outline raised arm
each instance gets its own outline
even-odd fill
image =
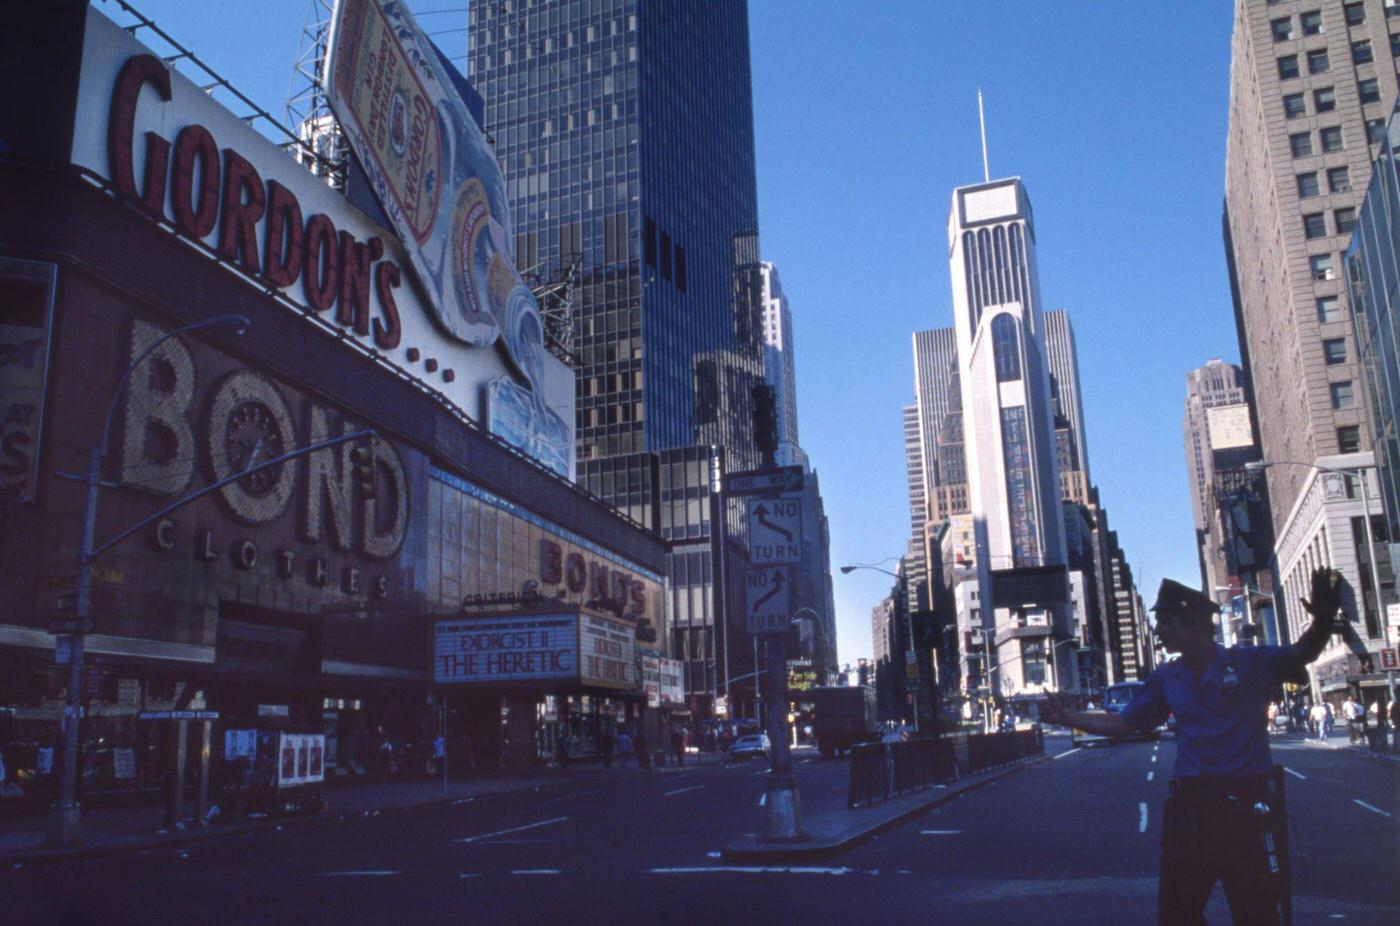
[[[1313,571],[1311,578],[1311,599],[1300,598],[1300,604],[1312,617],[1312,623],[1289,648],[1287,662],[1292,669],[1301,673],[1306,666],[1318,658],[1331,635],[1335,631],[1341,602],[1341,574],[1329,568],[1319,567]]]
[[[1120,713],[1114,713],[1103,711],[1083,711],[1072,709],[1061,695],[1054,693],[1046,693],[1046,700],[1039,706],[1042,719],[1049,723],[1072,726],[1094,734],[1112,737],[1125,736],[1134,730]]]

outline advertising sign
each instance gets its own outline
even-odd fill
[[[277,787],[283,788],[320,782],[324,780],[324,762],[325,740],[324,734],[309,734],[281,733],[279,737],[277,769]]]
[[[398,233],[439,324],[454,337],[476,346],[489,346],[502,338],[508,356],[527,382],[523,387],[507,377],[492,382],[488,388],[491,430],[563,474],[571,472],[573,445],[571,425],[543,401],[545,353],[539,305],[516,269],[511,214],[503,176],[492,149],[446,73],[435,48],[403,4],[389,0],[338,0],[332,20],[323,84],[349,147],[359,160],[387,216]]]
[[[433,651],[433,676],[435,684],[481,683],[579,678],[579,616],[575,614],[542,614],[485,618],[470,618],[439,621],[434,628]]]
[[[679,705],[684,704],[683,670],[681,661],[662,657],[658,659],[659,675],[659,698],[662,706]]]
[[[644,652],[640,658],[640,667],[642,675],[642,686],[646,699],[646,705],[652,709],[661,706],[660,687],[661,683],[660,656],[650,652]]]
[[[581,681],[587,685],[633,690],[638,684],[634,654],[636,631],[630,622],[614,620],[598,615],[583,613],[579,618],[581,665]]]
[[[1251,446],[1253,441],[1248,404],[1241,403],[1233,405],[1213,407],[1206,409],[1210,446],[1212,450],[1224,450]]]
[[[24,502],[33,501],[37,479],[56,267],[52,264],[0,257],[0,498]]]

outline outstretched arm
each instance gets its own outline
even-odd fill
[[[1113,737],[1125,736],[1133,730],[1121,714],[1102,711],[1081,711],[1070,708],[1067,701],[1060,695],[1055,693],[1046,693],[1046,700],[1039,706],[1042,719],[1049,723],[1072,726],[1097,735]]]
[[[1337,618],[1341,602],[1341,574],[1329,568],[1319,567],[1313,571],[1311,579],[1311,600],[1300,598],[1300,603],[1305,611],[1312,615],[1312,623],[1289,649],[1288,661],[1298,672],[1318,658],[1330,637],[1337,627]]]

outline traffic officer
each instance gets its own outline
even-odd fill
[[[1311,600],[1301,599],[1302,606],[1312,617],[1311,625],[1292,646],[1221,647],[1214,640],[1212,618],[1220,608],[1207,596],[1170,579],[1162,582],[1155,605],[1157,634],[1166,650],[1182,657],[1162,664],[1121,713],[1073,711],[1067,701],[1051,693],[1041,714],[1044,720],[1111,737],[1155,728],[1175,714],[1177,757],[1163,814],[1158,912],[1160,924],[1205,924],[1203,910],[1217,880],[1222,881],[1235,924],[1277,924],[1279,891],[1272,881],[1261,817],[1255,805],[1270,800],[1268,782],[1273,769],[1266,724],[1267,706],[1280,681],[1306,682],[1306,666],[1318,657],[1332,632],[1340,604],[1340,574],[1322,567],[1311,575]]]

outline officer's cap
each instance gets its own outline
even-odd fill
[[[1219,605],[1203,593],[1170,579],[1164,579],[1161,583],[1156,601],[1150,610],[1155,611],[1167,611],[1177,614],[1189,616],[1200,616],[1216,614],[1220,611]]]

